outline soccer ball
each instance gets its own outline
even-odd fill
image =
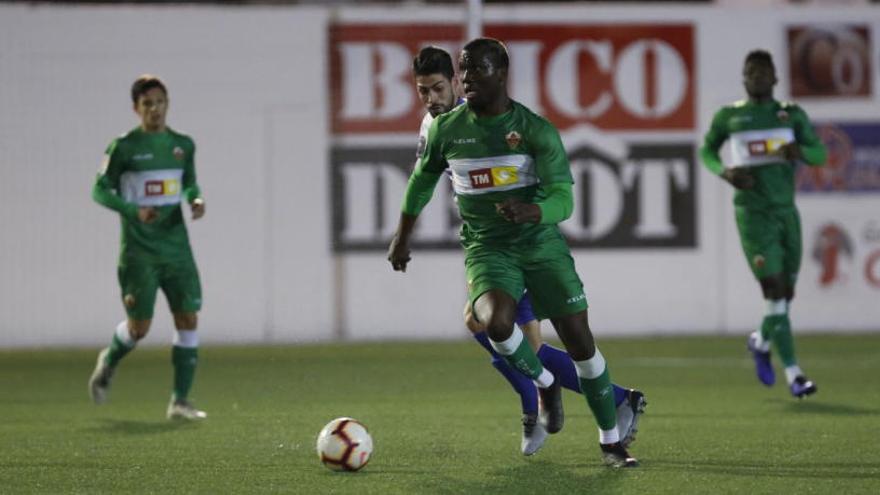
[[[343,417],[332,420],[320,431],[317,440],[317,453],[323,464],[330,469],[336,471],[356,471],[364,467],[369,461],[373,448],[373,441],[365,426],[356,420],[348,417]]]

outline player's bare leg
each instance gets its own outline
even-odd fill
[[[109,347],[102,349],[99,353],[96,364],[88,383],[89,394],[95,404],[102,404],[106,401],[114,374],[119,361],[135,347],[138,340],[142,339],[149,331],[151,320],[134,320],[129,318],[118,325]]]
[[[620,438],[617,428],[617,411],[610,376],[604,358],[597,348],[588,324],[587,310],[551,320],[559,336],[575,363],[580,380],[582,392],[599,426],[600,446],[606,464],[616,467],[633,467],[638,465],[638,461],[629,455],[625,448],[620,442]]]
[[[175,312],[173,316],[177,332],[174,338],[172,350],[172,362],[174,366],[174,390],[166,412],[167,419],[176,419],[197,420],[206,418],[207,414],[195,407],[188,397],[194,378],[198,360],[198,335],[196,330],[198,322],[197,313],[193,312]]]

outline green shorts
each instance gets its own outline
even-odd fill
[[[760,210],[735,207],[735,213],[742,246],[747,261],[754,275],[758,280],[771,276],[782,274],[789,278],[793,284],[796,279],[802,256],[802,244],[800,220],[796,208],[782,208],[775,210]]]
[[[201,309],[201,289],[199,275],[193,258],[191,256],[185,259],[168,262],[147,262],[139,260],[122,260],[118,267],[118,277],[122,295],[123,304],[129,318],[137,320],[152,319],[157,291],[161,288],[173,313],[194,313]]]
[[[535,315],[539,319],[560,317],[580,312],[587,309],[588,304],[569,249],[562,235],[545,241],[536,246],[490,246],[474,243],[465,248],[465,262],[469,293],[469,301],[472,306],[478,297],[492,289],[502,289],[518,302],[523,295],[524,289],[528,289]]]

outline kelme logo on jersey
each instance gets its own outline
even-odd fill
[[[505,137],[507,143],[510,149],[514,149],[520,144],[521,140],[521,135],[516,131],[510,131]]]
[[[518,182],[518,176],[516,167],[493,167],[474,170],[468,172],[472,188],[479,189],[514,184]]]
[[[145,190],[144,191],[144,195],[148,197],[163,196],[173,196],[179,194],[180,188],[179,183],[177,179],[167,179],[165,180],[149,180],[144,183]]]
[[[569,304],[573,304],[586,299],[585,294],[581,293],[581,294],[566,299],[566,303]]]

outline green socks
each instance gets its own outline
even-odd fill
[[[198,359],[198,348],[191,348],[176,346],[172,346],[172,362],[174,369],[174,396],[175,400],[179,400],[186,399],[193,383]]]
[[[582,393],[595,417],[598,425],[603,430],[609,430],[616,427],[617,419],[617,412],[614,399],[614,395],[609,373],[606,367],[602,374],[594,379],[589,379],[581,377],[579,380]]]
[[[616,430],[617,414],[612,384],[607,366],[603,356],[597,348],[593,357],[587,360],[574,362],[579,378],[581,390],[595,418],[600,429],[605,431]],[[618,439],[608,439],[611,441],[601,443],[612,443]]]
[[[784,366],[788,367],[797,364],[795,353],[794,341],[789,318],[787,314],[776,314],[765,316],[761,328],[761,333],[764,340],[772,342]]]
[[[126,355],[133,350],[136,345],[136,341],[129,334],[127,322],[124,321],[117,326],[116,331],[113,336],[110,344],[106,359],[106,364],[111,367],[116,367],[121,359]]]
[[[504,358],[509,365],[534,380],[539,387],[548,387],[553,383],[554,379],[553,374],[546,370],[543,366],[540,360],[525,338],[521,330],[514,328],[513,332],[509,338],[503,341],[499,342],[490,339],[490,343],[497,353]]]

